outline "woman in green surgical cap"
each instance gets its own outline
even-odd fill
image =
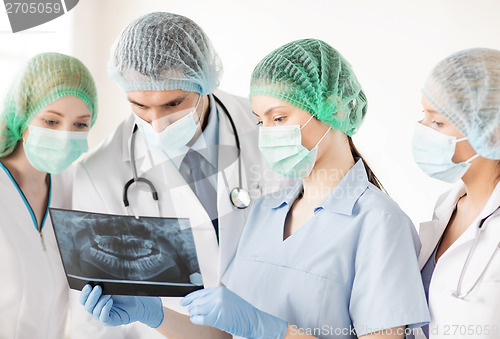
[[[66,185],[65,175],[56,175],[63,171],[83,153],[87,151],[87,133],[97,117],[97,96],[94,81],[88,69],[78,60],[72,57],[55,53],[42,53],[27,62],[10,88],[1,112],[0,121],[0,212],[2,219],[0,226],[0,270],[2,277],[0,300],[0,338],[63,338],[67,311],[68,289],[48,211],[48,207],[66,207],[71,195],[70,185]]]
[[[348,62],[332,47],[320,40],[306,39],[288,43],[269,54],[256,67],[252,76],[250,94],[254,113],[260,124],[259,147],[271,169],[285,176],[301,178],[294,188],[265,196],[254,203],[243,232],[235,258],[221,279],[225,286],[195,291],[181,300],[181,305],[188,307],[191,323],[208,326],[187,326],[189,322],[148,298],[125,299],[114,296],[100,296],[100,287],[86,287],[82,292],[81,299],[87,310],[107,324],[116,325],[138,320],[157,328],[169,338],[181,333],[191,337],[224,337],[226,333],[247,338],[403,338],[406,333],[430,321],[417,262],[419,243],[418,236],[410,220],[380,188],[380,184],[354,146],[351,137],[358,130],[367,111],[367,100]],[[214,333],[214,328],[225,332]]]

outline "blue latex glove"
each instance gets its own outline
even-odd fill
[[[163,306],[160,298],[156,297],[123,296],[115,295],[102,295],[102,290],[101,286],[97,285],[93,288],[87,284],[82,290],[80,296],[80,302],[93,317],[98,320],[109,326],[115,326],[128,324],[137,321],[141,322],[153,328],[159,327],[163,320]]]
[[[288,323],[285,321],[265,312],[259,310],[233,292],[224,287],[218,287],[199,290],[191,293],[180,301],[181,306],[188,306],[191,322],[198,325],[205,325],[217,328],[230,334],[248,338],[264,338],[283,339],[288,330]]]

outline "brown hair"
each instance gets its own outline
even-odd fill
[[[371,183],[385,193],[387,193],[387,192],[383,186],[380,181],[376,176],[367,163],[363,158],[355,146],[350,136],[347,136],[352,156],[356,159],[359,158],[363,161],[364,166],[368,176],[369,182]]]

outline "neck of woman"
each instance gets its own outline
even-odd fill
[[[462,178],[466,188],[466,197],[464,195],[462,204],[464,204],[466,208],[476,212],[478,214],[482,211],[492,194],[499,181],[498,179],[500,175],[500,166],[498,160],[493,160],[479,157],[473,161],[473,163],[466,173]]]
[[[25,154],[22,143],[20,141],[14,151],[6,157],[0,159],[0,162],[7,168],[22,190],[24,191],[24,188],[46,188],[49,184],[49,178],[48,174],[35,169],[29,162]]]
[[[317,205],[335,188],[342,179],[355,164],[347,138],[343,133],[334,133],[324,138],[318,149],[318,158],[314,167],[309,176],[303,179],[303,184],[304,190],[303,199]],[[320,151],[323,151],[320,156]]]

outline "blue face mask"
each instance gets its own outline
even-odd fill
[[[458,163],[454,163],[452,159],[455,153],[456,143],[467,140],[467,138],[458,139],[453,136],[446,135],[420,123],[418,123],[415,129],[412,145],[413,155],[415,161],[422,171],[426,173],[430,177],[451,183],[455,182],[461,178],[469,168],[472,160],[479,156],[478,154],[463,162]]]
[[[31,165],[39,171],[52,174],[58,174],[68,167],[84,153],[88,150],[88,145],[87,140],[88,132],[63,131],[50,129],[29,125],[29,133],[27,138],[23,145],[26,156]]]
[[[271,127],[260,127],[259,132],[259,147],[269,167],[276,172],[287,177],[307,177],[311,172],[315,164],[317,155],[317,148],[330,129],[330,127],[313,149],[309,150],[301,144],[301,131],[309,122],[314,117],[312,116],[302,128],[298,125],[279,126]]]
[[[196,106],[189,111],[186,115],[174,122],[168,125],[159,132],[154,131],[153,125],[160,126],[166,122],[160,121],[161,120],[168,120],[168,116],[164,117],[152,122],[151,124],[134,114],[135,116],[135,121],[143,137],[150,146],[160,149],[178,149],[189,143],[193,138],[200,124],[202,118],[201,114],[195,123],[195,114],[202,97],[200,94]]]

